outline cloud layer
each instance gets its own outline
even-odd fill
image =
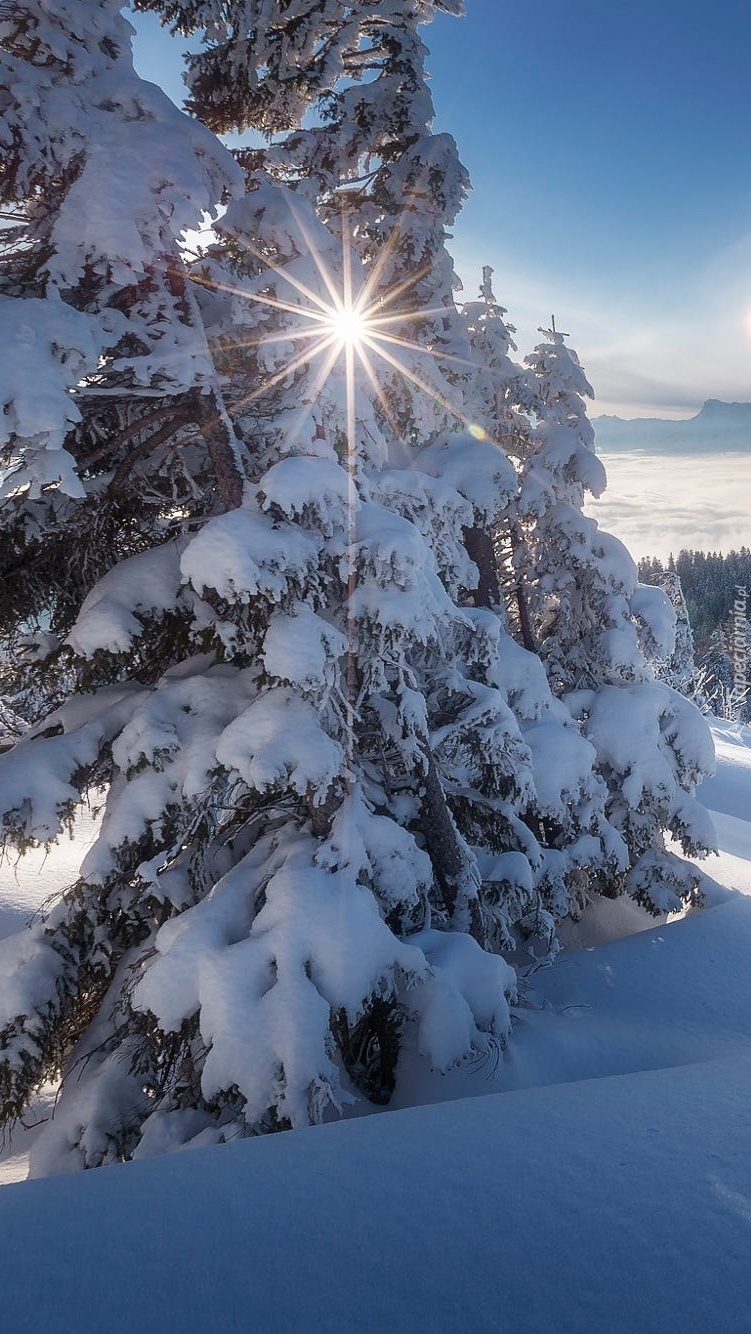
[[[663,558],[684,548],[724,552],[751,544],[751,454],[733,453],[692,455],[649,456],[632,451],[601,456],[608,475],[608,487],[600,501],[590,500],[585,509],[602,527],[622,540],[635,559],[649,555]]]

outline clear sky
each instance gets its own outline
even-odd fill
[[[751,5],[748,0],[719,0],[711,7],[692,0],[486,0],[466,0],[466,18],[439,17],[425,31],[438,129],[453,132],[473,180],[473,194],[454,230],[453,253],[468,296],[474,297],[483,262],[496,269],[496,293],[519,332],[520,354],[528,351],[552,313],[575,345],[596,391],[595,414],[691,416],[707,397],[751,400]],[[179,85],[171,58],[151,21],[138,19],[137,61],[144,76],[159,79],[175,97]]]

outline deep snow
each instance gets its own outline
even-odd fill
[[[735,1331],[748,1327],[751,1280],[748,1252],[751,1235],[751,1056],[739,1050],[725,1060],[601,1079],[451,1103],[60,1178],[11,1186],[0,1192],[0,1213],[7,1241],[3,1302],[6,1329],[59,1334],[85,1331],[279,1331],[557,1331]]]
[[[419,1070],[399,1098],[429,1104],[333,1125],[67,1177],[12,1185],[0,1192],[0,1207],[8,1248],[3,1288],[4,1324],[15,1331],[248,1330],[635,1330],[737,1330],[751,1325],[751,966],[751,730],[720,723],[714,727],[719,769],[700,794],[715,816],[722,853],[706,869],[731,892],[717,891],[714,907],[644,931],[648,919],[620,904],[621,925],[640,933],[609,943],[591,944],[607,933],[600,904],[577,932],[581,947],[528,977],[511,1047],[505,1058],[440,1078]],[[52,889],[52,860],[35,878],[16,881],[6,868],[0,892],[5,930]],[[24,1136],[18,1136],[6,1172],[23,1170]]]

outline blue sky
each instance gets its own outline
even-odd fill
[[[520,352],[527,352],[553,311],[579,353],[598,396],[592,411],[637,415],[690,416],[706,397],[751,400],[751,7],[746,0],[721,0],[711,9],[692,0],[534,0],[467,0],[466,18],[439,17],[425,31],[438,129],[452,131],[473,181],[473,194],[455,227],[452,250],[468,296],[474,296],[482,262],[496,270],[496,292],[519,331]],[[140,19],[136,58],[143,75],[162,81],[177,96],[179,71],[152,21]]]

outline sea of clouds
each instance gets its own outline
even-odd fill
[[[622,540],[636,560],[647,555],[663,558],[684,548],[724,552],[751,545],[751,454],[739,453],[652,455],[629,451],[602,455],[608,476],[608,486],[600,500],[590,500],[585,509],[602,527]]]

